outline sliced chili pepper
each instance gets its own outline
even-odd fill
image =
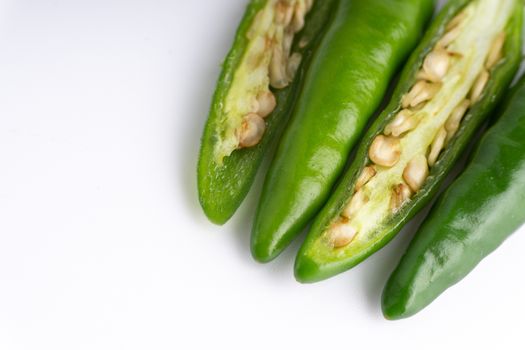
[[[440,185],[475,133],[496,105],[518,69],[521,53],[522,2],[518,0],[493,1],[489,0],[457,0],[448,2],[405,68],[390,104],[366,134],[354,161],[331,199],[317,218],[296,260],[295,273],[298,280],[304,282],[319,281],[349,269],[362,261],[389,242],[413,216],[432,199]]]
[[[423,309],[447,289],[458,282],[474,269],[476,265],[499,246],[525,222],[525,212],[523,208],[525,197],[525,80],[522,79],[503,109],[503,113],[495,125],[485,134],[477,148],[472,160],[462,174],[438,200],[420,228],[388,282],[383,294],[383,309],[385,317],[393,320],[411,316]]]
[[[212,103],[210,114],[204,131],[198,165],[198,181],[199,199],[205,213],[212,222],[222,225],[233,215],[249,191],[265,153],[279,137],[286,123],[298,92],[311,55],[331,15],[334,0],[252,0],[249,5],[239,28],[232,48],[225,61]]]
[[[338,1],[333,19],[314,57],[292,117],[280,143],[265,182],[252,233],[252,255],[259,261],[266,262],[276,257],[304,227],[326,200],[333,185],[343,169],[350,151],[357,141],[367,122],[382,101],[391,79],[416,44],[432,12],[433,0],[368,0],[364,1]]]

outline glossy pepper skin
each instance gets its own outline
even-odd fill
[[[223,63],[223,67],[212,102],[210,113],[201,141],[201,147],[197,170],[199,199],[201,205],[207,217],[214,223],[221,225],[228,221],[233,215],[248,193],[265,154],[279,138],[286,124],[300,87],[311,56],[330,18],[334,0],[325,0],[315,1],[314,6],[307,16],[304,29],[299,33],[294,41],[294,51],[302,54],[303,60],[293,82],[286,88],[277,90],[272,89],[277,101],[277,106],[270,116],[266,120],[266,132],[258,145],[248,148],[236,150],[230,156],[225,157],[223,165],[218,165],[214,158],[214,148],[217,141],[215,131],[220,118],[222,106],[233,80],[234,74],[245,52],[248,43],[247,34],[257,14],[266,4],[268,0],[253,0],[249,4],[237,32],[232,49]],[[307,45],[300,48],[297,42],[302,39],[306,39]]]
[[[376,0],[360,1],[342,0],[337,2],[334,17],[320,46],[314,56],[291,120],[287,127],[265,181],[252,232],[252,255],[258,261],[267,262],[275,258],[296,237],[324,203],[343,168],[352,148],[360,136],[367,122],[381,102],[391,79],[401,64],[416,44],[433,9],[433,0]]]
[[[400,101],[416,80],[417,73],[425,58],[445,31],[446,25],[468,4],[470,0],[451,0],[440,13],[418,47],[414,52],[401,75],[400,80],[389,105],[366,133],[354,160],[332,196],[315,220],[307,237],[297,256],[295,264],[295,275],[298,282],[309,283],[323,280],[352,268],[386,245],[403,227],[413,217],[434,197],[445,177],[462,154],[469,142],[500,100],[505,90],[510,84],[519,66],[521,58],[521,33],[522,13],[521,4],[517,8],[507,27],[507,39],[504,50],[505,60],[494,69],[479,101],[474,104],[464,117],[459,130],[441,154],[438,162],[431,168],[429,176],[417,194],[383,225],[378,239],[364,249],[353,251],[343,256],[333,253],[320,252],[315,247],[322,234],[334,218],[340,214],[343,207],[350,197],[358,176],[369,161],[368,150],[375,137],[382,132],[398,111]]]
[[[385,317],[389,319],[398,319],[411,316],[423,309],[448,288],[457,283],[476,267],[478,263],[498,247],[507,238],[525,222],[525,212],[523,208],[525,197],[525,80],[522,79],[503,109],[503,113],[497,122],[483,137],[470,163],[462,174],[439,199],[420,228],[388,282],[384,291],[382,305]]]

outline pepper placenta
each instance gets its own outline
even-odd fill
[[[470,163],[462,174],[439,199],[420,228],[388,282],[383,294],[383,313],[389,319],[398,319],[408,317],[420,311],[447,289],[458,282],[474,269],[478,263],[497,248],[507,238],[525,222],[525,212],[523,208],[525,195],[525,79],[522,79],[504,106],[502,115],[493,127],[482,138]]]
[[[358,264],[390,241],[400,230],[434,195],[447,174],[462,154],[469,141],[496,105],[511,81],[520,63],[522,4],[520,0],[451,0],[446,5],[407,64],[390,104],[368,131],[352,164],[330,200],[315,221],[309,234],[298,255],[295,268],[296,278],[304,283],[318,281],[344,271]]]
[[[276,257],[305,226],[326,200],[333,185],[343,169],[349,154],[369,119],[382,101],[391,79],[416,44],[432,12],[433,0],[376,0],[360,1],[342,0],[336,2],[333,18],[319,46],[314,55],[291,119],[281,141],[265,181],[252,232],[252,253],[255,259],[266,262]]]
[[[311,55],[330,18],[334,0],[252,0],[249,5],[237,32],[233,47],[225,60],[212,103],[210,114],[204,131],[198,165],[198,181],[199,199],[206,215],[214,223],[223,224],[233,215],[242,202],[250,188],[266,152],[279,137],[287,121],[298,92]]]

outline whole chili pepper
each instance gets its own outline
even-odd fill
[[[279,137],[287,121],[298,92],[311,55],[329,20],[334,0],[252,0],[249,5],[237,32],[233,46],[224,63],[213,100],[209,117],[204,131],[198,165],[198,181],[199,199],[206,215],[214,223],[223,224],[233,215],[249,191],[265,153]]]
[[[484,135],[471,161],[462,174],[438,200],[420,228],[388,282],[383,294],[383,314],[390,319],[407,318],[423,309],[448,288],[457,283],[476,267],[478,263],[497,248],[507,238],[525,222],[525,212],[523,208],[525,195],[525,78],[521,80],[503,109],[503,113],[495,125]]]
[[[358,139],[367,122],[381,102],[393,75],[416,44],[433,9],[433,0],[376,0],[360,1],[342,0],[337,2],[333,19],[319,47],[316,51],[292,117],[286,129],[266,178],[252,233],[252,253],[255,259],[266,262],[276,257],[304,227],[326,200],[333,185],[343,169],[350,151]]]
[[[355,159],[334,194],[316,220],[296,259],[295,273],[298,280],[304,282],[315,282],[342,272],[358,264],[390,241],[401,229],[435,194],[447,174],[461,155],[469,141],[492,110],[511,81],[520,63],[521,43],[522,3],[518,0],[453,0],[448,2],[405,68],[390,104],[366,134]]]

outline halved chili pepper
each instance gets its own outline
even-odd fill
[[[288,119],[311,55],[329,20],[334,0],[252,0],[249,5],[239,28],[232,48],[225,61],[213,100],[208,121],[204,131],[198,166],[198,180],[199,200],[208,218],[214,223],[223,224],[233,215],[249,191],[265,153],[278,138]]]
[[[420,228],[388,282],[383,294],[383,309],[385,317],[393,320],[408,317],[423,309],[448,288],[460,281],[483,259],[497,248],[507,238],[525,222],[525,211],[523,205],[525,198],[525,80],[522,79],[503,108],[503,113],[495,125],[484,135],[471,161],[462,174],[438,200]]]
[[[352,1],[337,1],[333,19],[313,59],[291,120],[286,129],[266,178],[252,233],[252,254],[258,261],[265,262],[276,257],[304,227],[326,200],[334,183],[342,171],[349,153],[359,137],[368,120],[379,106],[392,77],[416,44],[432,12],[433,0],[380,0]]]
[[[349,269],[362,261],[389,242],[400,230],[434,195],[447,174],[461,155],[469,141],[493,109],[510,83],[520,63],[521,45],[522,2],[518,0],[454,0],[448,2],[405,68],[390,104],[366,134],[354,161],[331,199],[315,221],[309,234],[297,257],[295,271],[297,280],[304,282],[319,281]]]

